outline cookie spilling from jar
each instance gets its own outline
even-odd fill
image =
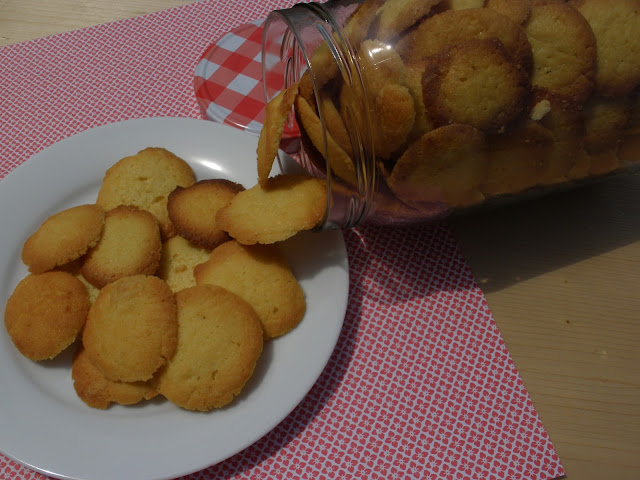
[[[450,209],[482,203],[492,198],[608,174],[640,161],[640,36],[640,1],[560,0],[463,0],[364,0],[345,23],[344,32],[351,43],[365,77],[369,112],[373,127],[372,144],[379,179],[377,213],[410,219],[426,218],[440,206]],[[311,69],[303,74],[292,102],[306,158],[323,173],[330,167],[335,190],[356,191],[357,177],[358,119],[354,112],[360,100],[337,67],[326,44],[321,44],[310,57]]]
[[[150,147],[115,162],[106,172],[95,203],[71,207],[48,217],[23,243],[22,259],[30,273],[18,283],[8,300],[4,312],[4,325],[18,352],[34,362],[48,361],[72,349],[71,374],[76,395],[91,408],[106,409],[112,404],[131,405],[159,396],[186,410],[209,411],[229,404],[240,394],[259,363],[264,343],[289,333],[301,323],[307,309],[305,294],[281,250],[281,242],[302,231],[317,228],[324,219],[327,195],[325,181],[307,176],[285,175],[268,178],[250,188],[222,178],[197,180],[190,165],[167,149]],[[284,107],[272,115],[283,116]],[[272,133],[278,143],[281,133]],[[275,155],[272,142],[268,150]]]

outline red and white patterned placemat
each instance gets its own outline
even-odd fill
[[[436,479],[552,479],[565,473],[507,350],[483,296],[445,224],[407,229],[364,227],[345,232],[350,264],[349,304],[341,337],[326,370],[304,400],[283,422],[248,449],[221,463],[187,477],[191,479],[255,478]],[[293,2],[206,1],[133,19],[0,48],[0,178],[37,152],[63,138],[91,127],[129,118],[157,116],[201,117],[202,113],[194,91],[194,70],[212,43],[243,24],[265,17],[272,8],[287,6]],[[0,479],[31,479],[43,477],[0,454]]]

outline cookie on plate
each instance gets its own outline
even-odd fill
[[[107,212],[103,231],[99,242],[87,252],[85,259],[81,268],[81,272],[85,279],[98,288],[125,276],[141,274],[155,274],[159,266],[162,245],[160,233],[156,218],[149,212],[130,205],[122,205]]]
[[[197,284],[212,284],[226,288],[245,300],[254,308],[262,325],[266,339],[278,337],[295,328],[303,318],[306,308],[305,294],[276,245],[242,245],[235,241],[230,241],[214,249],[208,261],[197,266],[194,271]]]
[[[83,344],[92,363],[108,380],[129,382],[149,380],[153,375],[175,352],[178,334],[174,294],[164,281],[154,276],[138,275],[123,278],[107,285],[100,292],[89,312],[83,333]]]
[[[253,244],[257,243],[268,244],[284,240],[293,236],[300,231],[310,230],[321,225],[325,214],[327,198],[326,184],[323,180],[303,175],[287,175],[283,174],[268,179],[265,187],[258,185],[239,193],[224,207],[219,210],[216,219],[217,224],[232,237],[242,244]]]
[[[262,329],[255,313],[250,305],[236,295],[223,288],[210,285],[199,285],[182,290],[176,294],[177,309],[180,334],[176,352],[153,380],[160,394],[176,405],[188,410],[207,411],[227,405],[240,393],[253,373],[263,348]]]
[[[81,257],[87,250],[95,245],[99,240],[105,219],[105,212],[99,205],[89,204],[69,208],[55,214],[48,218],[26,241],[22,250],[22,259],[32,273],[42,273]]]
[[[196,281],[193,273],[195,266],[208,261],[211,250],[196,246],[179,235],[165,241],[163,245],[160,266],[157,273],[158,277],[166,281],[170,288],[175,292],[195,285]]]
[[[156,389],[148,382],[122,382],[109,380],[92,364],[83,346],[79,344],[72,361],[72,372],[73,385],[77,395],[84,403],[93,408],[100,409],[106,409],[113,403],[124,405],[133,405],[145,400],[149,400],[157,395]]]
[[[150,212],[157,218],[163,238],[169,238],[177,234],[168,216],[167,207],[167,199],[170,193],[178,186],[187,187],[195,183],[195,175],[189,164],[171,152],[163,148],[148,147],[134,155],[123,158],[108,169],[103,179],[96,202],[106,210],[110,210],[121,205],[133,205]]]
[[[212,249],[229,239],[228,235],[217,226],[215,218],[218,210],[225,205],[238,193],[244,190],[243,185],[224,179],[208,179],[199,181],[188,187],[178,187],[169,195],[167,206],[169,217],[179,235],[185,238],[195,245],[203,248]]]
[[[70,262],[55,269],[57,271],[64,271],[70,273],[84,284],[87,290],[87,294],[91,305],[93,304],[98,294],[100,289],[91,284],[88,280],[85,279],[81,272],[82,263],[85,258],[80,258],[76,260],[71,262]]]
[[[73,343],[85,324],[90,306],[85,286],[71,274],[63,271],[51,271],[39,274],[31,274],[20,281],[7,301],[4,320],[7,331],[17,349],[26,357],[35,361],[50,359],[55,357]]]

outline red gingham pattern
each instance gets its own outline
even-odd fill
[[[261,60],[262,56],[262,47],[263,19],[241,25],[225,35],[209,46],[202,56],[195,70],[194,81],[195,94],[203,114],[211,120],[231,125],[258,136],[265,117],[265,102]],[[268,80],[271,92],[281,90],[284,74],[284,69],[271,71]],[[299,136],[299,130],[295,124],[285,126],[283,138],[295,139]],[[277,57],[280,52],[269,52]],[[283,143],[280,148],[286,148]]]
[[[210,46],[202,57],[196,69],[194,83],[196,97],[203,112],[209,119],[239,127],[257,135],[264,120],[265,110],[261,64],[262,20],[242,25],[227,34]]]
[[[186,477],[191,480],[276,478],[343,479],[552,479],[565,473],[513,363],[482,295],[445,224],[409,228],[362,227],[345,232],[350,268],[349,304],[343,329],[335,351],[321,377],[299,406],[276,428],[244,451],[221,463]],[[193,89],[193,71],[210,44],[243,23],[266,16],[270,9],[287,6],[290,2],[206,1],[141,17],[0,48],[0,178],[40,150],[61,139],[91,127],[130,118],[160,116],[200,117],[201,113]],[[0,479],[35,479],[44,477],[0,455]]]

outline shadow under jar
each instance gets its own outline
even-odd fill
[[[607,29],[619,22],[620,36],[606,35],[597,9],[606,2],[584,1],[531,6],[528,2],[458,2],[451,0],[397,0],[331,1],[324,3],[306,3],[270,13],[264,25],[262,51],[264,95],[268,102],[284,89],[297,83],[298,93],[288,123],[288,130],[298,132],[294,149],[286,149],[309,174],[327,179],[328,199],[324,228],[349,228],[362,223],[397,225],[431,222],[455,212],[507,202],[581,184],[638,168],[640,157],[640,37],[624,29],[640,27],[640,14],[628,1],[608,5]],[[622,48],[625,53],[624,61],[608,71]]]

